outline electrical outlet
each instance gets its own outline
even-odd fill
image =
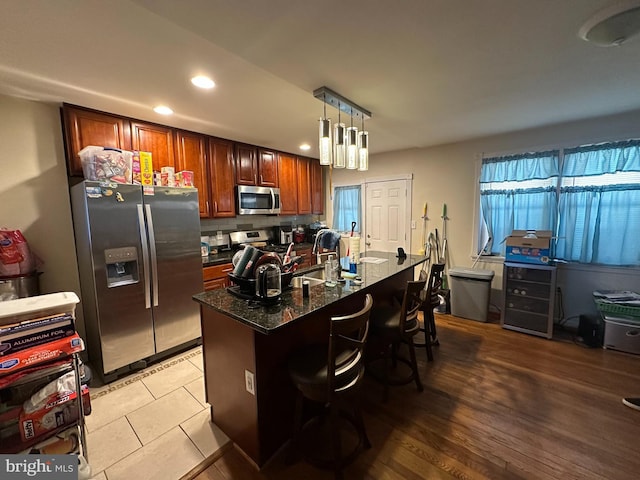
[[[245,383],[246,389],[250,394],[255,395],[255,378],[253,372],[248,371],[250,370],[245,370]]]
[[[417,227],[416,222],[417,221],[413,220],[411,222],[411,229],[416,229]]]

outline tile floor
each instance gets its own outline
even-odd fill
[[[86,417],[88,456],[94,480],[177,480],[230,441],[226,435],[210,422],[210,409],[205,400],[202,354],[201,346],[155,364],[148,368],[104,386],[90,389],[92,413]]]

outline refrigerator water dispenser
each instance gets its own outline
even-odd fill
[[[137,247],[120,247],[122,248],[108,249],[104,250],[107,275],[107,284],[109,288],[127,285],[139,282]]]

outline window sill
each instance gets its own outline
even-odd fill
[[[501,264],[505,262],[505,257],[496,255],[471,255],[470,257],[473,262],[475,262],[477,258],[477,263],[488,263]]]

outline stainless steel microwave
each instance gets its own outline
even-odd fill
[[[281,210],[280,203],[280,188],[252,186],[237,186],[238,214],[242,215],[259,214],[279,214]]]

